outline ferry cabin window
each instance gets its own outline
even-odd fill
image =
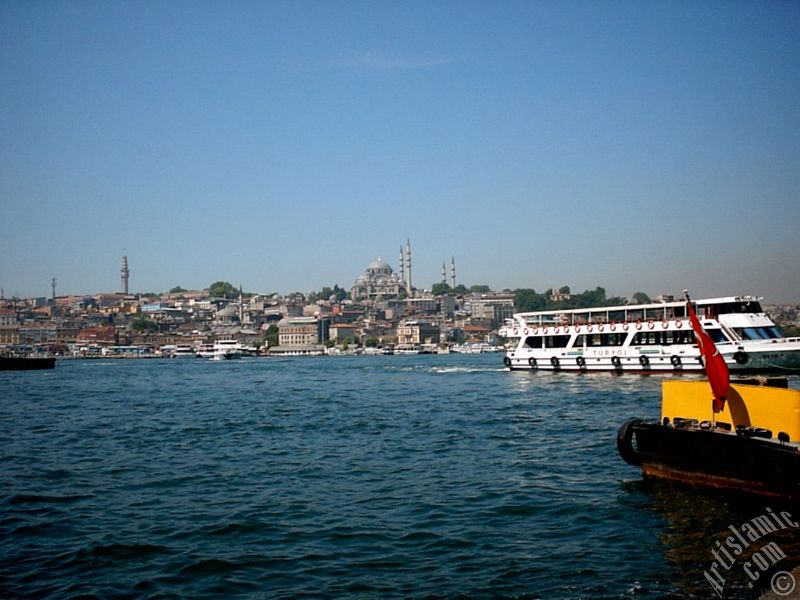
[[[577,336],[572,348],[578,348],[585,347],[589,348],[596,347],[619,346],[623,345],[627,337],[627,333],[611,333],[607,334],[582,334]]]
[[[543,338],[545,342],[545,348],[566,348],[571,336],[567,335],[555,335],[551,336],[546,336]]]
[[[753,301],[748,302],[738,302],[724,303],[716,306],[716,310],[717,314],[757,313],[762,313],[763,310],[759,302]]]
[[[634,346],[653,345],[688,344],[694,344],[694,333],[690,330],[683,330],[679,331],[641,331],[636,333],[632,342]]]
[[[525,343],[525,346],[532,349],[538,349],[542,348],[542,337],[527,336]]]
[[[706,333],[710,336],[713,342],[716,343],[727,342],[728,340],[722,330],[718,328],[714,329],[710,328],[706,329]]]
[[[743,340],[775,339],[780,338],[781,336],[776,327],[754,327],[752,328],[736,328],[735,330]]]

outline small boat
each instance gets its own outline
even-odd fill
[[[51,369],[55,368],[55,363],[56,359],[53,357],[38,357],[16,356],[0,356],[0,371],[15,370],[38,370]]]
[[[617,448],[620,455],[628,464],[641,467],[643,476],[773,496],[800,498],[800,390],[789,389],[787,379],[731,382],[726,362],[713,340],[704,330],[692,308],[687,295],[687,310],[708,380],[692,381],[667,380],[662,383],[661,419],[655,424],[632,418],[622,425],[617,434]]]
[[[169,355],[174,358],[196,358],[196,351],[194,347],[190,345],[176,345]]]
[[[637,419],[628,420],[619,429],[617,440],[618,453],[629,464],[640,467],[645,478],[668,479],[701,486],[740,490],[771,496],[800,497],[800,390],[771,386],[787,384],[784,380],[767,380],[771,385],[756,385],[745,383],[731,383],[726,409],[714,416],[708,398],[708,381],[662,381],[662,416],[660,422],[650,423]]]
[[[218,340],[213,347],[213,351],[212,360],[228,360],[241,358],[242,354],[242,350],[236,340]]]
[[[197,349],[195,353],[195,357],[199,358],[203,358],[210,359],[214,357],[214,344],[201,344]]]

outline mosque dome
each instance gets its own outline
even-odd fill
[[[376,272],[393,273],[392,269],[382,258],[378,258],[378,259],[370,263],[367,270],[371,272]]]

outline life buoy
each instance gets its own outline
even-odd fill
[[[612,321],[609,326],[610,331],[612,331],[612,332],[616,330],[616,323],[613,321]]]
[[[547,334],[548,333],[548,329],[549,328],[545,327],[544,326],[542,330],[543,334]]]
[[[534,326],[532,330],[533,335],[538,333],[538,327]]]
[[[560,362],[558,358],[559,357],[553,356],[550,361],[554,369],[556,369],[560,368]]]
[[[529,332],[529,331],[526,327],[524,330],[524,335],[526,335],[527,336]]]
[[[593,326],[591,325],[587,325],[587,332],[591,333],[593,330]]]
[[[515,328],[513,329],[513,333],[516,337],[519,333],[519,329],[518,328]]]
[[[640,466],[642,462],[642,458],[636,450],[634,450],[632,442],[634,433],[634,427],[642,423],[641,419],[632,419],[625,422],[618,431],[617,440],[617,446],[618,452],[623,460],[627,463],[634,466]]]
[[[506,367],[509,368],[511,367],[511,360],[507,355],[505,358],[504,356],[503,362]]]
[[[683,322],[681,320],[677,320],[676,318],[676,326],[678,329],[682,328]]]
[[[737,364],[742,365],[746,364],[748,362],[749,358],[746,352],[742,350],[738,350],[733,356],[734,359]]]
[[[586,361],[584,357],[579,355],[576,359],[576,363],[579,368],[584,369],[586,365]]]
[[[535,357],[530,357],[528,360],[528,362],[529,366],[533,368],[537,367],[537,361]]]
[[[642,328],[642,324],[641,320],[637,320],[637,321],[635,326],[637,330],[641,330]]]
[[[639,358],[640,365],[645,368],[649,367],[650,361],[648,356],[644,355],[640,355]]]
[[[682,362],[681,357],[676,355],[672,355],[670,358],[670,361],[673,367],[677,368],[681,366]]]
[[[668,320],[664,319],[662,322],[662,328],[667,329],[669,325],[669,324]]]
[[[653,320],[652,319],[648,320],[648,328],[652,330],[652,328],[653,330],[655,325]]]
[[[558,334],[560,330],[560,328],[558,327],[554,327],[554,334]]]
[[[602,324],[601,323],[598,327],[598,331],[600,332],[604,331],[604,325]]]
[[[624,331],[628,331],[629,327],[629,325],[626,321],[625,323],[623,323],[622,327]]]
[[[620,369],[621,367],[621,359],[617,356],[613,356],[611,360],[612,364],[616,369]]]

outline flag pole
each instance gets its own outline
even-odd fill
[[[702,349],[696,334],[695,337],[695,344],[700,352],[701,356],[701,360],[704,367],[704,372],[707,378],[709,376],[705,367],[705,360],[703,356]],[[689,316],[691,301],[688,289],[684,289],[683,291],[687,305],[686,307],[687,311],[687,316]],[[713,429],[716,429],[716,413],[714,407],[714,401],[712,397],[712,417],[711,421]]]

